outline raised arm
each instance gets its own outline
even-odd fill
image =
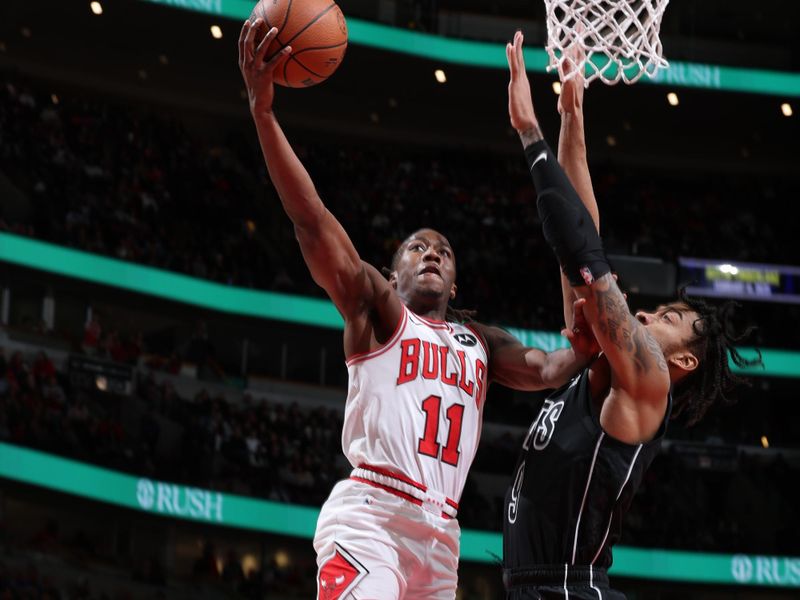
[[[308,173],[292,149],[281,128],[273,111],[274,88],[273,72],[289,58],[291,47],[286,47],[269,60],[265,61],[266,52],[271,42],[277,35],[277,28],[270,29],[259,44],[255,44],[256,36],[267,28],[260,17],[253,22],[249,20],[244,23],[239,40],[239,64],[248,92],[251,113],[255,123],[261,147],[270,177],[277,191],[284,210],[291,220],[306,263],[315,282],[324,288],[347,323],[364,316],[380,297],[386,301],[380,303],[378,320],[390,333],[402,314],[402,306],[386,280],[374,267],[363,262],[343,227],[323,204]],[[346,331],[345,348],[347,354],[367,350],[363,343],[356,341],[355,347],[348,348],[348,337]]]
[[[600,228],[600,219],[598,205],[595,197],[588,165],[585,136],[583,106],[584,96],[584,79],[581,72],[565,80],[571,71],[571,67],[567,66],[562,75],[561,91],[557,105],[561,120],[558,150],[558,160],[590,215],[598,232]],[[576,43],[566,51],[573,57],[574,62],[580,62],[583,57],[581,49]],[[571,61],[564,61],[564,65],[571,65]]]
[[[562,82],[562,89],[558,104],[558,108],[561,115],[561,134],[559,138],[559,154],[558,159],[590,213],[595,226],[599,230],[599,215],[589,173],[584,134],[582,105],[583,101],[583,77],[577,73],[572,79]],[[541,139],[533,107],[530,85],[526,73],[523,52],[523,35],[517,31],[512,44],[507,45],[507,56],[510,72],[509,95],[509,113],[512,126],[517,130],[524,148]],[[574,327],[572,306],[576,297],[568,281],[562,274],[561,281],[565,328],[571,332]],[[576,44],[567,51],[573,54],[576,63],[580,56]],[[562,73],[562,78],[569,72]],[[570,64],[568,60],[563,64]]]
[[[580,63],[583,56],[582,50],[575,44],[566,50],[572,56],[573,61],[564,61],[565,69],[561,74],[561,93],[558,100],[558,111],[561,116],[561,123],[558,150],[558,160],[592,218],[598,233],[600,229],[599,208],[595,197],[588,164],[585,137],[583,108],[584,90],[584,79],[582,73],[576,73],[573,77],[566,79],[573,63]],[[567,329],[571,330],[574,326],[571,320],[572,311],[571,306],[576,297],[566,277],[562,273],[561,280],[564,316]]]
[[[583,313],[610,366],[610,393],[603,409],[614,413],[613,419],[602,424],[613,428],[613,434],[625,441],[638,441],[650,438],[663,418],[670,381],[669,373],[660,347],[644,326],[632,316],[611,272],[594,220],[544,140],[533,110],[532,101],[528,99],[530,111],[525,111],[525,120],[515,123],[512,116],[512,125],[519,131],[537,194],[537,206],[545,238],[553,250],[572,289],[584,302]],[[515,71],[524,70],[524,64],[520,64],[522,37],[519,32],[508,49],[513,85]],[[519,59],[514,67],[512,60],[515,56]]]

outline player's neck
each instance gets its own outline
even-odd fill
[[[445,321],[446,319],[447,303],[442,306],[408,301],[406,304],[407,308],[417,315],[426,319],[437,321]]]

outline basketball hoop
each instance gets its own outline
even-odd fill
[[[668,68],[668,63],[663,57],[659,33],[662,17],[669,0],[546,0],[548,38],[546,48],[550,59],[548,71],[557,69],[565,81],[583,72],[586,87],[594,80],[599,79],[610,86],[622,80],[627,84],[633,84],[644,75],[653,77],[660,68]],[[579,52],[567,51],[577,43]]]

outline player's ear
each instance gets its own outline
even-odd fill
[[[389,276],[388,280],[393,289],[397,290],[397,271],[392,271]]]
[[[699,360],[693,353],[686,350],[682,350],[672,353],[668,358],[668,362],[672,365],[686,371],[687,373],[695,370],[699,365]]]
[[[451,287],[450,293],[449,296],[450,300],[453,300],[456,296],[457,290],[457,286],[454,282]]]

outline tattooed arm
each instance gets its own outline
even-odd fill
[[[664,353],[656,340],[630,312],[624,297],[611,274],[606,274],[590,285],[574,288],[579,297],[586,298],[584,314],[608,362],[610,370],[610,391],[604,403],[601,415],[601,424],[606,431],[616,438],[628,443],[638,443],[652,439],[663,421],[670,384],[670,376]]]

